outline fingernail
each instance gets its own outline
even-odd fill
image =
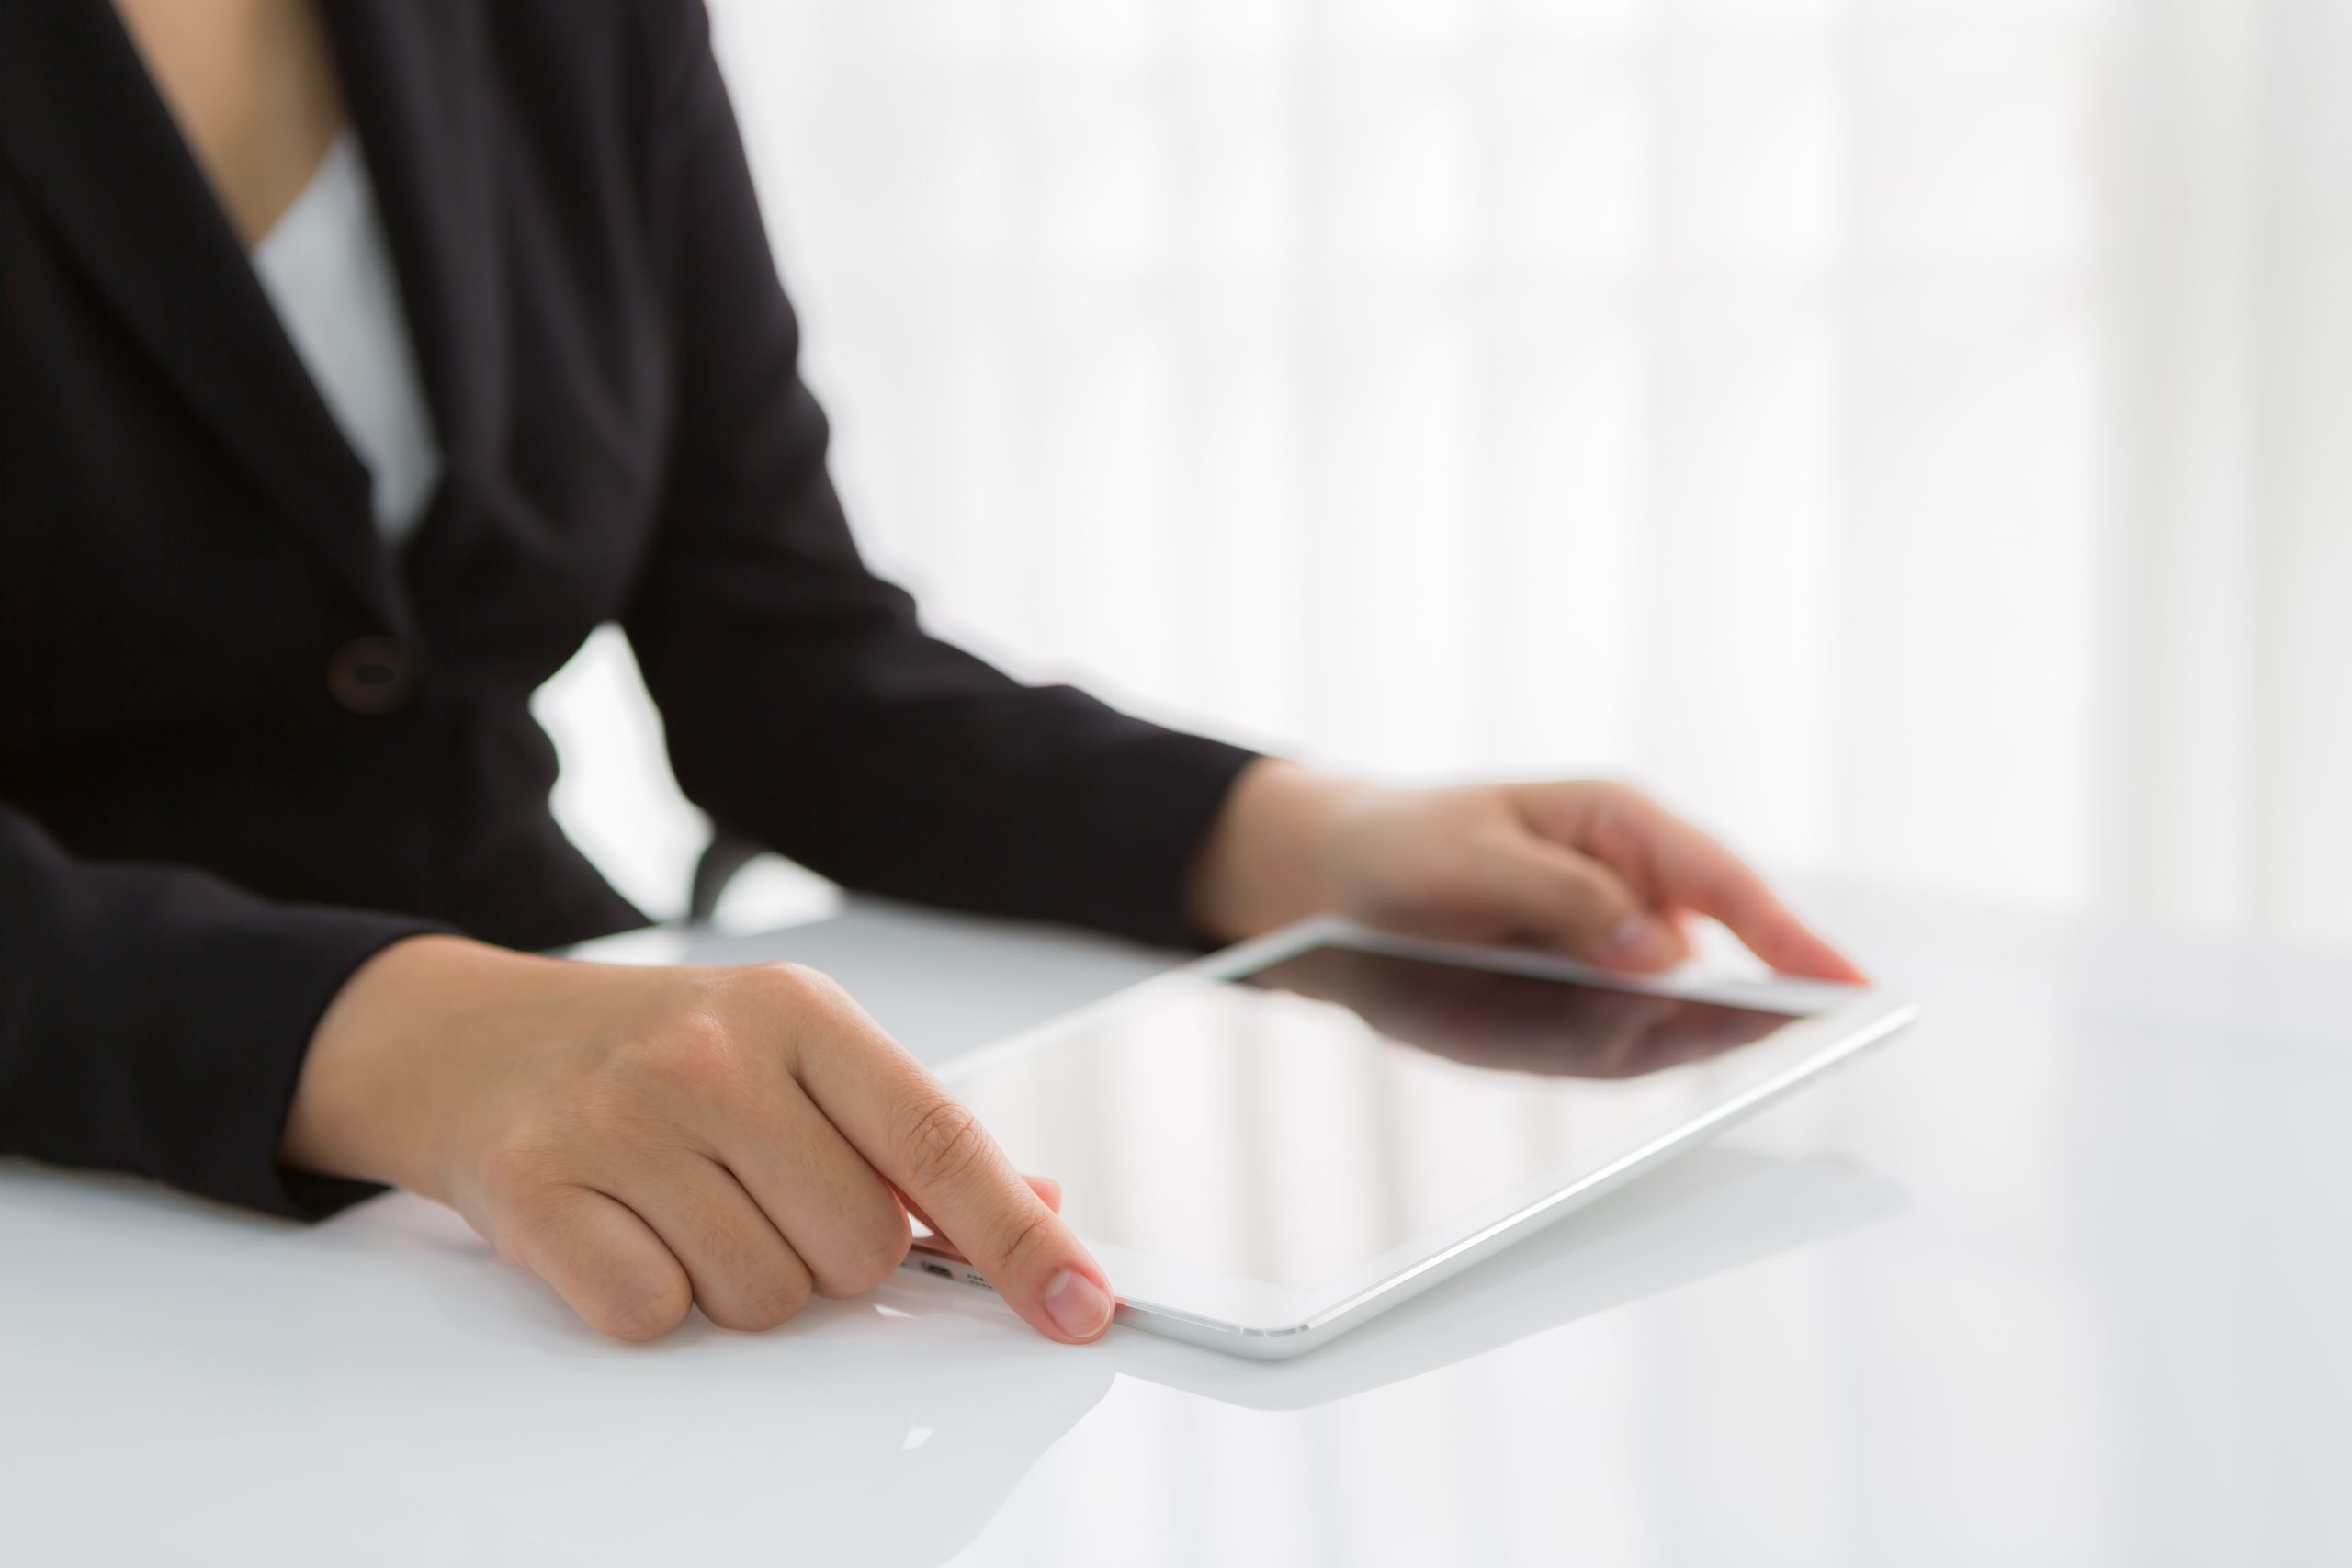
[[[1638,915],[1628,918],[1611,936],[1600,952],[1601,961],[1612,966],[1632,969],[1654,969],[1665,966],[1677,957],[1672,937],[1657,920],[1646,916]]]
[[[1075,1270],[1058,1272],[1050,1284],[1043,1303],[1047,1314],[1059,1329],[1076,1338],[1093,1338],[1110,1323],[1114,1306],[1111,1297],[1091,1280]]]

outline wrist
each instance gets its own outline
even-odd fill
[[[1250,764],[1239,774],[1197,853],[1187,895],[1187,913],[1196,928],[1217,941],[1236,942],[1333,908],[1333,842],[1347,808],[1374,787],[1321,774],[1283,759],[1266,758]]]
[[[555,964],[455,936],[411,937],[384,948],[356,970],[332,1000],[313,1032],[289,1109],[279,1154],[288,1164],[328,1175],[384,1183],[446,1201],[446,1146],[462,1103],[455,1077],[468,1056],[479,1057],[487,1042],[479,1037],[497,1001],[511,992],[516,976]]]

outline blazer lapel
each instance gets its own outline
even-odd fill
[[[422,0],[331,0],[325,8],[346,100],[368,164],[401,284],[403,303],[443,450],[444,482],[405,552],[412,582],[421,564],[447,556],[479,523],[487,462],[503,447],[507,368],[504,352],[503,275],[490,156],[494,141],[476,62],[488,50],[478,8]]]
[[[389,626],[401,619],[386,555],[374,531],[368,471],[349,447],[264,294],[237,237],[111,6],[101,0],[0,2],[0,58],[7,66],[0,104],[0,143],[96,288],[185,395],[194,416],[207,423],[271,498],[316,538],[339,572]]]

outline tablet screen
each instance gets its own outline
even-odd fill
[[[1675,1125],[1706,1107],[1728,1057],[1795,1021],[1789,1015],[1329,945],[1308,949],[1237,981],[1178,972],[1154,983],[1136,1002],[956,1079],[956,1089],[1023,1169],[1059,1179],[1065,1215],[1081,1235],[1274,1285],[1311,1286],[1336,1278],[1524,1184]]]

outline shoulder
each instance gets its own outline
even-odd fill
[[[399,39],[412,57],[459,76],[486,76],[495,92],[525,110],[590,110],[607,115],[654,109],[665,99],[690,88],[709,62],[709,21],[703,0],[340,0],[345,13],[364,22],[358,32]]]
[[[483,156],[533,185],[558,193],[590,183],[650,201],[679,156],[677,149],[689,133],[713,124],[726,95],[712,55],[709,19],[703,0],[331,0],[359,24],[350,34],[379,45],[356,51],[349,62],[360,70],[422,71],[444,79],[418,96],[440,101],[483,131]]]
[[[686,274],[675,258],[681,221],[738,198],[731,180],[743,153],[714,54],[704,0],[329,0],[348,19],[347,41],[373,40],[345,53],[353,70],[398,79],[377,86],[463,129],[451,131],[499,193],[495,221],[511,249],[539,275],[578,275],[630,290],[645,285],[667,292]]]
[[[707,49],[709,23],[704,0],[446,0],[444,4],[470,14],[497,39],[503,54],[563,61],[569,64],[608,71],[644,67],[650,74]]]

